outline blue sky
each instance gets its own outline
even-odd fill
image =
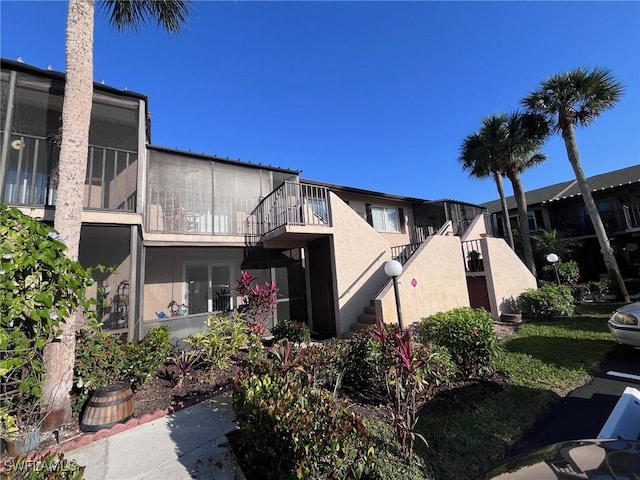
[[[116,34],[99,8],[96,14],[94,80],[149,95],[153,144],[301,170],[305,178],[366,189],[430,199],[451,198],[480,204],[498,197],[492,180],[473,180],[457,165],[459,147],[465,136],[477,130],[484,115],[518,109],[520,100],[548,76],[579,66],[609,68],[627,87],[622,101],[577,136],[583,167],[588,176],[640,163],[640,2],[196,2],[184,33],[170,36],[152,26],[136,33]],[[64,72],[64,45],[66,2],[0,1],[0,55],[13,61],[20,55],[27,64]],[[522,176],[525,191],[574,178],[560,136],[548,140],[543,149],[550,160]]]

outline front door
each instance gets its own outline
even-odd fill
[[[312,316],[311,329],[314,335],[324,339],[336,336],[332,271],[331,264],[331,248],[330,237],[324,237],[308,243],[308,262],[311,293],[311,310]]]

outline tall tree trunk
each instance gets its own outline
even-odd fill
[[[93,54],[94,0],[69,0],[66,34],[66,78],[62,118],[62,136],[59,166],[59,179],[54,220],[54,227],[60,234],[67,247],[66,255],[73,260],[78,260],[80,234],[82,221],[83,195],[87,164],[89,130],[93,91]],[[44,425],[45,429],[53,429],[71,420],[70,393],[73,383],[73,370],[75,354],[75,327],[76,313],[61,322],[62,336],[45,347],[44,358],[46,372],[43,392],[48,412]]]
[[[497,172],[494,172],[494,177],[501,202],[501,205],[508,242],[511,248],[511,249],[515,251],[515,246],[508,208],[506,198],[504,192],[504,188],[501,173]]]
[[[520,230],[522,237],[525,264],[534,276],[536,276],[536,268],[532,251],[526,199],[525,195],[519,175],[516,171],[509,171],[507,175],[512,184],[514,192],[514,196],[517,204],[520,223]]]
[[[599,242],[603,258],[611,281],[617,283],[623,301],[629,303],[630,299],[616,260],[599,213],[587,181],[581,166],[573,125],[568,121],[562,131],[562,135],[565,145],[568,157],[574,171],[579,188]]]

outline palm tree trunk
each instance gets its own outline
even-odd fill
[[[520,230],[522,237],[525,264],[534,276],[536,276],[536,268],[531,245],[530,232],[528,218],[526,198],[519,175],[516,171],[509,171],[507,175],[512,184],[515,198],[518,209],[520,224]]]
[[[66,79],[63,105],[62,136],[59,166],[59,179],[54,220],[54,225],[67,247],[66,256],[77,261],[82,220],[83,196],[87,163],[89,130],[93,91],[93,37],[95,4],[93,0],[69,0],[66,34]],[[73,371],[75,352],[75,313],[61,323],[62,335],[46,346],[44,362],[46,371],[43,396],[48,412],[44,428],[53,429],[71,420],[70,393],[73,383]]]
[[[511,249],[515,251],[515,246],[508,208],[506,198],[504,192],[504,188],[501,173],[497,172],[494,172],[494,177],[501,202],[501,205],[508,242],[511,248]]]
[[[610,278],[618,287],[620,291],[622,301],[629,303],[630,299],[616,260],[599,213],[580,163],[579,155],[573,125],[568,121],[562,131],[562,135],[565,145],[568,157],[574,171],[579,188],[599,242],[603,258]]]

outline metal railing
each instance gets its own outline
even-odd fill
[[[484,272],[484,264],[480,240],[472,240],[461,242],[462,251],[465,264],[465,272]]]
[[[10,204],[36,206],[54,206],[56,202],[56,192],[55,183],[52,179],[53,166],[59,154],[59,148],[51,139],[43,136],[20,134],[12,134],[9,139],[10,145],[5,167],[2,189],[2,201]],[[87,161],[87,172],[85,177],[83,207],[87,209],[99,209],[135,211],[137,194],[137,152],[93,145],[89,145]]]
[[[412,243],[404,245],[391,247],[391,253],[392,259],[396,260],[403,265],[407,262],[410,257],[415,253],[422,243]]]
[[[249,216],[248,221],[249,234],[261,236],[285,225],[312,226],[332,226],[331,214],[329,200],[329,190],[325,187],[293,182],[285,182],[261,201]]]

